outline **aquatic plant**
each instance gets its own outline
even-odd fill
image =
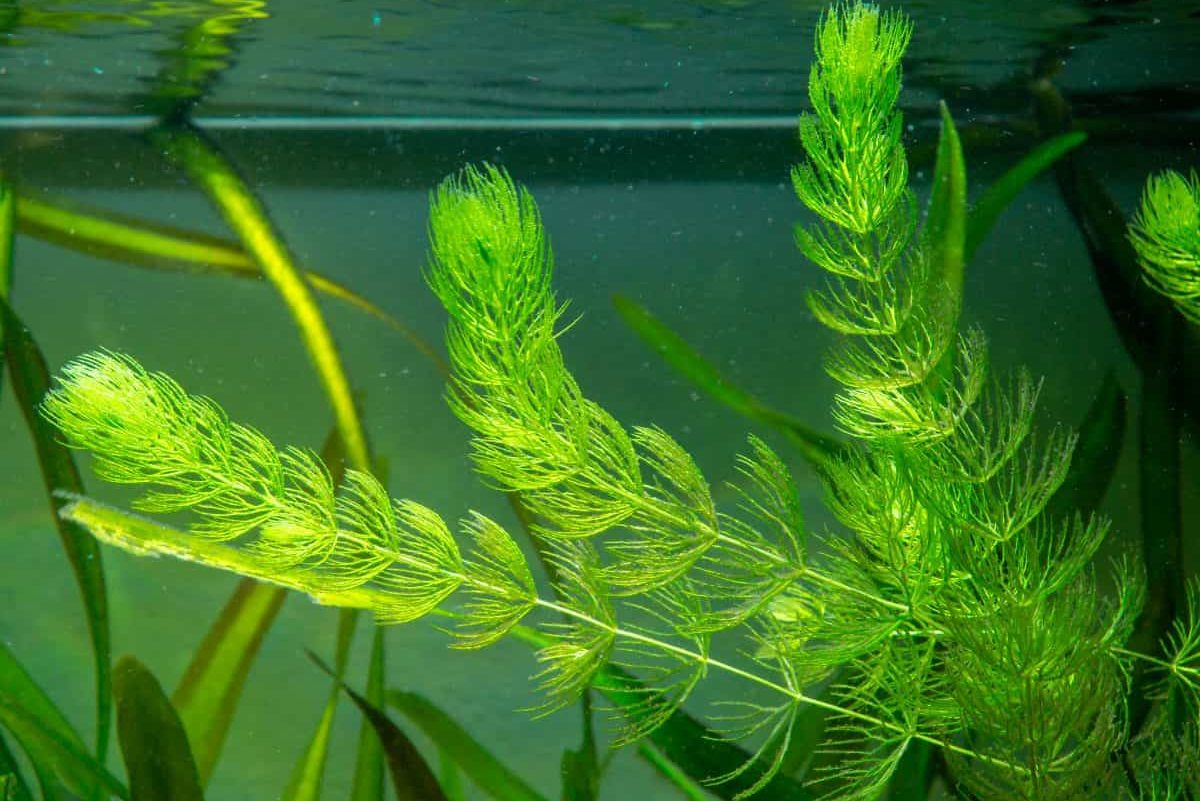
[[[1165,296],[1192,322],[1200,321],[1200,178],[1194,170],[1189,177],[1169,170],[1148,179],[1139,212],[1130,227],[1130,238],[1139,257],[1148,283]]]
[[[1098,516],[1052,516],[1046,508],[1067,475],[1075,437],[1059,429],[1034,434],[1038,383],[1022,372],[1005,381],[989,376],[985,336],[959,327],[964,220],[937,208],[955,188],[950,154],[924,227],[919,224],[895,107],[909,26],[901,16],[858,3],[832,9],[820,23],[809,91],[813,109],[799,124],[807,160],[792,172],[797,196],[821,221],[796,233],[798,246],[830,279],[808,302],[816,318],[844,336],[826,364],[842,388],[835,402],[835,420],[853,441],[821,461],[830,506],[848,534],[819,538],[805,528],[789,470],[764,441],[750,439],[735,509],[718,508],[708,483],[686,450],[657,426],[628,429],[581,391],[557,346],[565,310],[551,288],[553,257],[533,197],[497,167],[470,167],[439,186],[431,203],[429,285],[447,310],[452,409],[473,429],[475,466],[495,487],[518,494],[555,575],[554,595],[543,593],[514,538],[497,522],[474,513],[460,525],[472,547],[465,552],[438,513],[412,500],[393,501],[375,477],[352,469],[337,486],[316,455],[292,447],[278,450],[257,431],[229,420],[219,406],[123,355],[97,351],[69,363],[42,409],[73,446],[94,452],[96,474],[110,482],[151,485],[134,507],[152,515],[190,511],[196,519],[186,533],[79,498],[62,511],[101,539],[139,553],[167,553],[297,589],[325,603],[373,610],[381,623],[412,620],[439,611],[454,618],[459,647],[483,647],[514,631],[537,641],[548,710],[570,702],[610,667],[624,667],[641,683],[620,742],[634,741],[668,719],[707,675],[720,670],[747,681],[753,694],[729,700],[713,724],[756,745],[743,795],[762,789],[781,767],[797,717],[809,707],[829,713],[825,749],[842,756],[825,780],[834,798],[876,798],[911,754],[937,748],[963,793],[980,799],[1173,798],[1196,787],[1194,740],[1200,689],[1200,600],[1194,587],[1159,657],[1127,648],[1145,592],[1134,560],[1117,563],[1114,593],[1099,594],[1091,562],[1108,528]],[[1159,671],[1155,721],[1134,738],[1126,719],[1130,672],[1139,660]],[[1145,213],[1135,235],[1151,243],[1177,201],[1167,198]],[[740,633],[750,650],[743,659],[717,658],[710,643],[718,632]],[[522,628],[540,610],[537,633]],[[455,591],[466,599],[441,610]]]

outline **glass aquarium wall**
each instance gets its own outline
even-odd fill
[[[419,799],[1192,798],[1199,790],[1200,590],[1195,578],[1195,298],[1200,295],[1199,14],[1184,2],[827,4],[806,2],[283,4],[210,0],[198,3],[0,3],[0,539],[0,778],[21,798]]]

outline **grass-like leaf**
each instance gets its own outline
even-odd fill
[[[344,683],[339,676],[323,664],[315,655],[309,652],[309,656],[318,666],[332,677],[337,685],[348,695],[377,733],[385,755],[397,801],[447,801],[435,775],[408,736],[379,708]]]
[[[3,334],[3,352],[8,365],[15,398],[30,431],[55,525],[81,594],[90,638],[95,679],[96,711],[96,753],[102,761],[107,750],[112,714],[111,683],[111,639],[106,585],[102,557],[96,541],[85,529],[62,518],[59,513],[64,502],[58,495],[63,492],[79,494],[83,491],[82,481],[70,451],[62,444],[53,428],[37,409],[51,386],[43,355],[32,335],[4,298],[0,296],[0,330]]]
[[[967,222],[963,253],[965,261],[970,261],[978,247],[986,238],[998,218],[1014,199],[1031,181],[1057,161],[1086,141],[1088,135],[1079,131],[1071,131],[1050,138],[1040,143],[985,190],[971,206]]]
[[[300,758],[294,767],[286,789],[282,797],[291,801],[317,801],[321,798],[326,764],[334,720],[341,691],[341,681],[345,671],[358,618],[354,610],[346,609],[339,615],[337,629],[334,670],[331,674],[333,685],[313,734]]]
[[[162,151],[186,170],[190,177],[202,188],[258,265],[263,274],[276,288],[292,316],[327,395],[351,466],[358,470],[368,471],[371,465],[366,440],[346,375],[331,334],[315,301],[310,287],[295,264],[282,239],[271,224],[262,205],[220,152],[192,126],[183,122],[154,129],[150,137]]]
[[[26,235],[89,255],[152,268],[255,279],[263,276],[258,264],[238,242],[226,238],[110,212],[42,198],[23,193],[11,193],[15,198],[17,230]],[[321,273],[306,269],[302,274],[315,291],[346,303],[396,331],[444,373],[447,369],[441,355],[413,329],[385,311],[369,299]]]
[[[217,763],[244,684],[264,638],[282,606],[287,594],[282,588],[245,579],[236,588],[195,653],[171,699],[186,729],[202,786],[206,785]]]
[[[18,741],[33,765],[44,791],[55,788],[59,783],[80,798],[99,798],[103,792],[126,800],[130,799],[129,790],[89,753],[78,734],[55,704],[36,683],[7,647],[0,643],[0,724]]]
[[[546,799],[504,764],[455,720],[427,699],[416,693],[394,690],[387,693],[387,703],[415,724],[449,758],[470,778],[483,793],[497,801],[546,801]]]
[[[646,308],[624,295],[615,294],[612,299],[614,307],[631,330],[669,365],[703,392],[744,417],[768,426],[782,433],[814,467],[819,469],[838,456],[844,446],[835,438],[818,432],[797,419],[766,405],[760,400],[731,382],[677,333],[656,317]]]
[[[157,801],[164,799],[183,801],[202,801],[203,795],[195,762],[188,744],[188,737],[176,712],[158,682],[148,669],[134,658],[127,656],[118,661],[114,669],[114,693],[117,709],[119,741],[130,784],[130,801]]]
[[[351,801],[382,801],[384,792],[384,765],[380,740],[371,719],[365,719],[360,730],[355,770],[350,797]],[[376,627],[373,633],[365,695],[364,700],[377,709],[382,708],[385,698],[385,653],[382,628]]]

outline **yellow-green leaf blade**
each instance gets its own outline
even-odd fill
[[[187,732],[202,786],[207,785],[217,762],[246,679],[264,638],[287,596],[283,588],[246,579],[240,582],[194,655],[172,697],[173,702]]]

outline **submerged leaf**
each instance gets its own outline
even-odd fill
[[[455,720],[427,699],[416,693],[394,690],[387,693],[387,702],[420,728],[423,733],[476,784],[481,791],[496,801],[547,801],[481,744]]]
[[[323,670],[330,675],[341,689],[346,692],[376,732],[385,755],[397,801],[447,801],[435,775],[406,734],[381,710],[345,684],[340,677],[323,664],[315,654],[309,652],[309,657]]]
[[[644,307],[624,295],[617,294],[613,296],[613,304],[627,325],[670,366],[711,397],[744,417],[774,428],[786,436],[813,466],[820,469],[832,459],[836,459],[844,446],[834,438],[817,432],[791,416],[770,407],[732,383],[676,333]]]
[[[129,792],[121,782],[110,774],[87,750],[78,734],[53,702],[36,683],[7,647],[0,641],[0,723],[20,744],[34,766],[45,788],[46,777],[54,777],[79,798],[93,798],[97,790],[129,800]]]
[[[207,784],[216,765],[245,682],[265,636],[275,619],[286,597],[286,591],[282,588],[245,579],[239,584],[195,653],[171,699],[187,731],[202,785]]]
[[[3,352],[8,363],[14,394],[33,441],[48,501],[64,552],[70,564],[81,595],[90,636],[95,679],[96,715],[96,754],[102,762],[106,756],[112,712],[111,685],[111,637],[106,585],[102,556],[95,540],[84,528],[63,518],[60,513],[64,503],[61,493],[83,493],[82,481],[70,451],[59,439],[52,425],[37,410],[51,387],[44,357],[32,334],[0,294],[0,330],[3,334]]]
[[[972,206],[968,217],[964,247],[964,259],[969,262],[979,246],[985,239],[998,218],[1027,184],[1065,155],[1086,142],[1087,134],[1077,131],[1072,131],[1048,139],[1040,143],[984,191]]]
[[[203,801],[200,780],[182,723],[155,677],[137,659],[127,656],[117,662],[114,671],[114,694],[117,706],[119,739],[130,783],[130,801]]]

